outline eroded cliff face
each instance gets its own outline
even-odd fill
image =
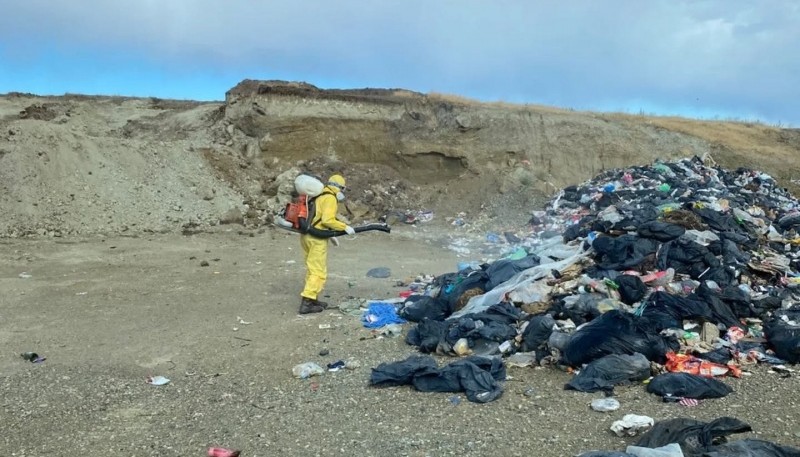
[[[327,156],[354,163],[379,163],[395,168],[404,178],[425,185],[473,174],[508,172],[519,166],[527,166],[537,182],[548,181],[558,187],[590,177],[604,169],[651,161],[657,158],[669,158],[713,152],[713,146],[703,139],[642,123],[638,125],[603,116],[551,109],[465,103],[403,91],[377,90],[351,91],[324,91],[308,86],[281,85],[277,83],[245,81],[226,95],[225,119],[257,144],[264,159],[288,160]]]
[[[83,96],[39,97],[27,94],[10,94],[0,97],[0,192],[0,234],[9,235],[198,230],[222,223],[266,224],[288,197],[292,176],[302,170],[324,176],[333,172],[345,172],[351,188],[345,211],[355,221],[375,218],[390,213],[433,209],[442,219],[467,211],[472,220],[483,217],[489,223],[523,222],[538,203],[564,186],[583,181],[606,169],[709,153],[720,165],[730,168],[746,166],[764,170],[795,191],[791,180],[800,177],[800,131],[753,124],[693,121],[684,119],[576,112],[545,107],[479,103],[453,97],[389,89],[321,90],[309,84],[246,80],[227,92],[223,103]]]

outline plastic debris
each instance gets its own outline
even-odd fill
[[[158,386],[162,386],[166,385],[170,383],[169,379],[163,376],[157,375],[159,376],[150,376],[146,378],[146,383],[151,385]]]
[[[26,352],[21,354],[21,356],[23,359],[32,363],[40,363],[45,361],[46,357],[41,356],[34,352]]]
[[[536,359],[536,352],[518,352],[513,354],[506,359],[506,363],[508,366],[519,367],[527,367],[531,366],[535,363]]]
[[[620,404],[618,400],[609,397],[609,398],[596,399],[591,402],[591,407],[594,411],[603,412],[609,412],[618,410],[620,408]]]
[[[313,362],[308,362],[300,364],[293,367],[292,372],[295,377],[301,379],[306,379],[315,376],[323,374],[325,370],[317,364]]]
[[[327,368],[329,372],[336,372],[346,367],[346,362],[343,360],[340,360],[327,364]]]
[[[624,416],[621,420],[616,421],[612,424],[610,429],[619,437],[628,436],[635,436],[640,432],[653,426],[654,422],[652,417],[633,414],[629,414]]]
[[[368,308],[364,313],[361,320],[363,325],[368,328],[380,328],[392,324],[401,324],[407,322],[397,315],[397,309],[394,304],[378,302],[370,303]]]
[[[628,446],[625,452],[637,457],[684,457],[683,451],[678,443],[672,443],[665,446],[655,448],[651,448],[635,446]]]
[[[207,451],[207,457],[240,457],[240,450],[234,450],[225,448],[217,447],[210,447]]]

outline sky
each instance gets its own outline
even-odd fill
[[[800,126],[800,2],[793,0],[481,0],[77,0],[0,0],[0,92],[27,92],[45,95],[73,93],[207,100],[223,100],[225,92],[244,79],[275,79],[307,82],[322,88],[396,88],[458,95],[479,100],[549,105],[580,110],[614,111],[720,119],[757,120],[781,126]]]

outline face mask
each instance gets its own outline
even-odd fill
[[[343,201],[345,199],[345,195],[341,192],[337,192],[336,197],[338,202],[339,201]]]

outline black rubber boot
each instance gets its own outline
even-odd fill
[[[329,303],[315,299],[313,301],[316,305],[320,306],[324,309],[326,309],[330,306]]]
[[[300,306],[299,310],[299,314],[303,314],[318,313],[324,311],[325,308],[317,303],[313,300],[308,298],[303,297]]]

